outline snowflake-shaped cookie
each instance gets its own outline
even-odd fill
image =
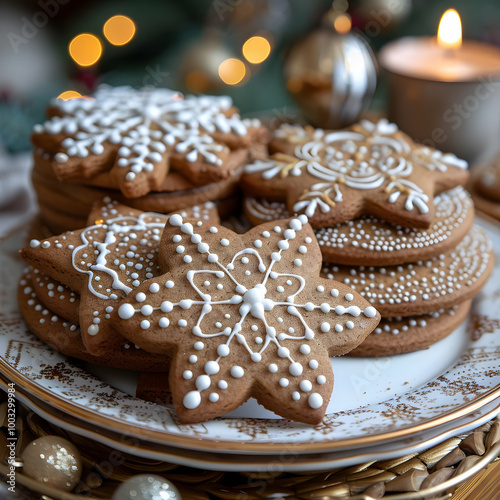
[[[231,160],[231,149],[245,147],[252,143],[261,132],[259,120],[242,120],[235,110],[229,97],[201,96],[186,96],[168,89],[149,89],[135,90],[129,87],[111,87],[103,86],[90,98],[81,98],[65,101],[58,99],[54,101],[51,110],[52,118],[43,124],[35,126],[32,138],[34,145],[54,154],[53,167],[58,177],[64,180],[83,181],[108,170],[123,194],[129,197],[138,197],[159,188],[164,180],[169,168],[178,170],[195,184],[200,185],[224,179],[238,166]]]
[[[348,221],[365,214],[377,215],[385,220],[405,226],[427,228],[434,218],[433,196],[467,181],[467,163],[450,154],[444,154],[431,148],[415,144],[393,124],[381,119],[378,123],[363,121],[349,129],[338,131],[327,131],[306,127],[283,125],[276,132],[270,147],[273,152],[269,160],[255,162],[246,166],[243,181],[244,188],[251,194],[277,199],[286,199],[289,213],[304,212],[315,227],[330,227],[337,223]]]
[[[83,229],[69,232],[43,240],[31,240],[30,245],[21,250],[21,255],[25,261],[40,271],[80,294],[79,321],[83,343],[90,354],[99,355],[124,344],[124,338],[112,328],[109,320],[119,301],[139,286],[144,281],[160,274],[157,258],[162,231],[169,215],[143,212],[119,204],[106,199],[103,204],[94,209],[89,216],[89,226]],[[193,207],[184,211],[187,216],[198,216],[203,219],[218,222],[218,216],[214,204],[209,202],[203,208]]]
[[[305,215],[298,218],[263,224],[241,236],[225,228],[172,216],[165,227],[160,247],[159,262],[164,275],[147,281],[125,299],[116,313],[116,328],[132,341],[148,351],[173,356],[169,382],[179,419],[183,422],[199,422],[227,413],[252,396],[271,410],[285,417],[313,424],[322,420],[331,395],[333,378],[329,356],[344,354],[360,344],[381,319],[375,308],[346,286],[320,278],[321,252]]]

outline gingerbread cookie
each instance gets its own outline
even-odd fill
[[[349,221],[364,215],[373,215],[392,223],[407,227],[429,228],[434,218],[434,195],[466,183],[468,175],[466,169],[467,163],[451,154],[444,154],[436,150],[416,144],[393,124],[381,119],[377,124],[363,121],[345,130],[333,131],[284,125],[277,129],[270,145],[271,157],[266,161],[258,161],[246,166],[242,181],[243,188],[249,194],[266,198],[286,201],[289,213],[306,213],[314,227],[331,227],[338,223]]]
[[[258,120],[241,120],[229,97],[199,96],[184,96],[180,93],[165,89],[149,89],[135,90],[129,87],[113,87],[101,86],[91,99],[53,100],[50,110],[51,119],[42,125],[37,125],[32,136],[33,145],[55,156],[52,165],[58,179],[80,181],[91,178],[104,172],[109,172],[114,186],[118,187],[126,197],[135,198],[159,189],[170,169],[178,171],[197,186],[226,179],[230,173],[248,158],[245,148],[256,142],[266,141],[267,133]]]
[[[435,199],[436,215],[429,229],[415,229],[392,225],[373,216],[358,219],[326,228],[316,229],[315,233],[321,248],[324,261],[342,264],[379,266],[398,264],[431,258],[454,247],[462,240],[472,227],[474,215],[472,200],[466,191],[461,186],[438,195]],[[285,203],[260,199],[247,196],[244,201],[244,211],[251,223],[255,225],[267,220],[272,220],[289,217]]]
[[[333,376],[329,357],[344,354],[359,344],[378,323],[379,315],[373,307],[347,286],[320,278],[321,254],[306,216],[264,224],[240,236],[227,229],[175,215],[169,218],[163,233],[158,260],[163,274],[144,283],[132,292],[113,313],[116,328],[134,343],[151,352],[173,356],[169,382],[178,418],[185,423],[203,421],[227,413],[252,396],[269,409],[285,417],[311,424],[321,422],[333,388]]]
[[[476,225],[471,230],[455,249],[428,260],[396,266],[374,267],[361,266],[356,268],[331,264],[325,264],[322,271],[322,276],[346,284],[359,293],[377,308],[383,317],[406,316],[428,314],[440,309],[447,309],[470,299],[477,294],[487,281],[492,271],[494,263],[494,256],[490,239],[485,231]]]
[[[471,177],[468,188],[473,198],[476,210],[489,217],[500,220],[500,202],[488,197],[484,196],[478,186],[480,177],[482,176],[482,167],[475,167],[471,173]]]
[[[369,357],[399,354],[424,349],[449,335],[465,320],[471,305],[470,299],[452,308],[439,310],[427,315],[405,317],[383,318],[377,327],[361,344],[347,355],[351,356],[364,356]]]
[[[58,316],[70,321],[75,324],[79,324],[80,318],[80,295],[58,281],[42,273],[39,269],[29,268],[29,271],[32,287],[37,296],[38,300],[48,309],[52,311]]]
[[[155,213],[144,213],[107,200],[102,205],[93,210],[89,219],[89,225],[84,229],[52,237],[43,241],[32,240],[28,246],[21,250],[21,255],[25,261],[42,272],[80,295],[79,323],[83,333],[83,343],[90,354],[97,355],[112,351],[114,347],[123,342],[121,335],[110,326],[109,318],[120,299],[137,287],[144,281],[159,274],[157,255],[161,232],[169,216]],[[213,203],[201,208],[195,207],[183,213],[192,217],[197,216],[209,223],[218,222],[218,216]]]
[[[233,198],[238,186],[239,172],[234,172],[227,180],[186,191],[162,192],[152,192],[142,197],[133,199],[127,199],[118,191],[80,184],[56,181],[39,174],[35,168],[32,176],[33,184],[37,193],[39,204],[44,214],[43,221],[51,230],[53,234],[58,234],[67,230],[78,229],[86,226],[86,220],[94,204],[106,196],[128,206],[148,212],[168,213],[204,203],[213,200],[223,200],[218,203],[224,215],[225,199]]]
[[[141,371],[149,371],[156,372],[161,369],[168,369],[168,361],[162,356],[152,354],[125,340],[114,348],[112,352],[96,356],[89,353],[83,344],[79,325],[70,321],[47,308],[39,299],[31,280],[31,273],[28,268],[23,274],[19,282],[18,291],[18,301],[21,313],[30,331],[43,341],[62,354],[95,364],[104,366]]]

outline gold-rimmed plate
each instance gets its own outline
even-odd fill
[[[15,397],[30,409],[53,425],[115,449],[137,457],[203,469],[231,472],[243,471],[250,472],[307,472],[336,469],[373,461],[386,460],[418,453],[436,445],[452,437],[464,434],[490,420],[500,413],[500,399],[495,400],[480,409],[454,421],[407,438],[369,447],[325,453],[304,454],[295,452],[293,445],[281,450],[276,455],[239,455],[206,451],[202,453],[196,450],[172,447],[165,443],[154,443],[142,440],[133,435],[124,434],[104,429],[60,411],[31,395],[18,391]],[[7,391],[7,381],[0,378],[0,387]]]
[[[14,292],[22,265],[15,255],[22,242],[23,235],[19,233],[2,243],[0,255],[0,296],[2,301],[0,321],[0,365],[3,373],[25,391],[61,411],[106,429],[135,435],[145,440],[186,449],[222,453],[274,455],[292,445],[297,454],[325,453],[378,445],[402,438],[409,438],[427,430],[455,421],[478,410],[500,396],[500,306],[500,268],[496,267],[492,278],[475,302],[471,318],[451,335],[427,350],[388,358],[368,359],[345,358],[332,360],[336,381],[335,392],[323,423],[314,427],[279,419],[251,401],[227,417],[195,425],[181,425],[177,422],[173,408],[135,399],[134,377],[120,372],[85,368],[49,348],[30,333],[20,316]],[[490,233],[495,248],[500,247],[500,230],[487,223],[481,223]]]

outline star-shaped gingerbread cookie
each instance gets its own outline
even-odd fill
[[[99,356],[123,344],[123,337],[111,326],[110,317],[120,300],[139,286],[144,281],[160,274],[157,259],[162,230],[170,215],[143,212],[105,199],[103,203],[95,208],[90,214],[87,227],[83,229],[64,233],[41,241],[33,239],[20,253],[25,261],[39,271],[79,294],[79,323],[84,345],[90,354]],[[208,203],[203,207],[193,207],[181,212],[185,215],[200,217],[201,220],[218,222],[218,215],[214,203]]]
[[[451,154],[444,154],[432,148],[416,144],[393,124],[381,119],[378,123],[363,121],[346,130],[328,131],[307,127],[284,125],[277,130],[270,145],[271,157],[267,160],[246,165],[242,183],[248,194],[276,200],[286,200],[289,213],[305,213],[314,227],[331,227],[335,224],[348,221],[363,215],[375,215],[386,221],[406,227],[428,228],[434,217],[434,195],[465,183],[468,177],[467,163]]]
[[[262,224],[240,236],[226,228],[173,215],[165,225],[158,260],[163,275],[147,281],[128,295],[114,313],[115,328],[130,340],[147,351],[173,357],[168,381],[180,422],[188,423],[204,421],[231,411],[252,396],[269,409],[284,417],[311,424],[319,423],[324,415],[333,389],[333,375],[329,357],[345,354],[363,341],[379,322],[380,315],[369,303],[345,285],[320,278],[321,253],[306,216]]]
[[[49,110],[51,117],[45,124],[35,126],[32,141],[35,146],[50,154],[50,162],[58,178],[67,181],[84,182],[104,173],[110,173],[107,183],[119,188],[126,197],[135,198],[160,188],[170,168],[178,171],[197,186],[224,180],[248,157],[240,153],[253,144],[267,140],[267,133],[258,120],[241,119],[230,98],[222,96],[186,96],[168,89],[149,89],[135,90],[129,87],[114,87],[101,86],[91,98],[79,98],[66,101],[56,99]]]

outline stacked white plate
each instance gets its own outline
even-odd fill
[[[475,301],[469,318],[459,329],[427,350],[384,358],[331,358],[336,381],[334,393],[323,423],[314,427],[281,419],[251,400],[227,417],[195,425],[179,425],[172,406],[152,403],[135,398],[136,374],[129,372],[78,364],[49,348],[30,333],[20,316],[15,293],[22,264],[16,257],[16,250],[22,246],[25,233],[21,231],[2,243],[0,254],[0,367],[3,386],[9,381],[15,382],[18,398],[43,417],[64,428],[141,457],[215,470],[312,471],[343,467],[373,460],[388,459],[417,452],[478,426],[500,413],[500,267],[496,267],[490,281]],[[495,248],[500,248],[500,228],[483,221],[476,221],[489,232]]]

